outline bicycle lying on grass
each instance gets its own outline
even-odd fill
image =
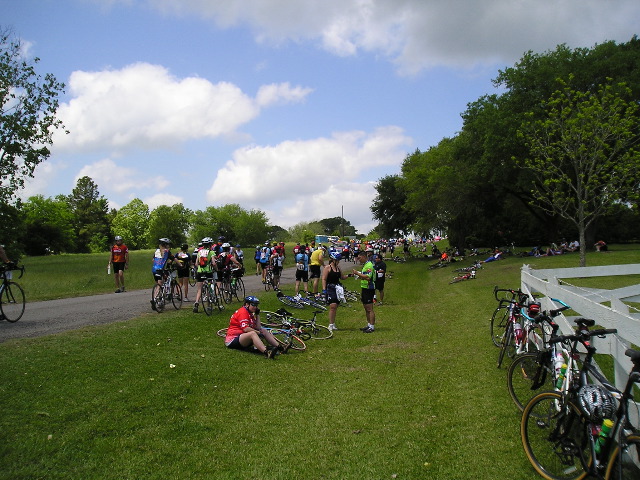
[[[537,472],[546,479],[582,479],[589,475],[596,478],[629,480],[640,478],[640,435],[629,419],[629,403],[633,398],[633,386],[640,381],[640,351],[627,348],[625,355],[631,359],[633,366],[625,387],[622,392],[608,382],[595,366],[592,360],[596,350],[590,343],[591,338],[616,333],[616,329],[600,329],[591,331],[581,330],[573,334],[554,337],[550,342],[567,344],[572,356],[578,354],[578,343],[587,351],[586,356],[578,373],[578,380],[574,379],[568,367],[560,391],[541,393],[532,398],[523,411],[521,423],[521,438],[526,455]],[[589,384],[589,377],[595,378],[599,384]]]
[[[314,311],[312,320],[308,320],[297,318],[291,313],[282,308],[275,312],[267,311],[261,313],[265,315],[266,320],[262,325],[272,328],[277,328],[283,325],[297,325],[300,329],[300,337],[304,340],[312,339],[319,340],[332,338],[334,332],[327,327],[317,323],[317,314],[324,312],[322,311]]]
[[[463,273],[459,275],[454,277],[448,284],[452,284],[460,282],[466,280],[472,280],[476,278],[476,270],[471,270],[471,271],[467,273]]]
[[[263,325],[263,327],[271,333],[279,344],[285,347],[288,345],[290,350],[291,349],[299,351],[304,351],[307,347],[302,338],[302,333],[300,327],[294,324],[283,323],[282,325],[276,326],[267,326]],[[222,328],[216,332],[217,336],[225,338],[227,333],[228,328]]]
[[[303,296],[299,294],[295,296],[285,295],[283,292],[279,291],[277,293],[277,298],[284,304],[291,307],[301,309],[307,306],[311,306],[314,308],[321,310],[326,310],[327,307],[317,300],[313,298]]]
[[[2,284],[0,284],[0,320],[6,320],[12,323],[17,322],[23,315],[26,303],[24,291],[20,285],[12,280],[12,271],[20,270],[20,275],[18,279],[22,278],[24,271],[24,266],[20,267],[12,263],[0,265],[0,275],[2,278]]]

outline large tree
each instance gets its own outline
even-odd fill
[[[75,245],[74,216],[65,196],[61,195],[54,199],[37,195],[29,198],[22,207],[26,229],[26,234],[24,238],[24,244],[25,252],[30,255],[43,255],[49,253],[64,253],[73,252]]]
[[[522,163],[535,174],[537,181],[532,191],[535,200],[546,209],[575,224],[579,232],[580,250],[580,266],[586,266],[586,230],[595,221],[623,199],[636,192],[640,175],[640,153],[633,148],[639,142],[640,126],[637,101],[631,99],[631,90],[623,84],[613,85],[609,84],[601,85],[596,92],[577,91],[572,88],[572,76],[568,82],[560,80],[561,88],[552,94],[550,99],[542,103],[546,117],[524,123],[521,133],[530,149],[531,156]],[[535,118],[532,112],[529,117]]]
[[[76,250],[81,253],[103,251],[107,249],[110,242],[111,233],[110,229],[108,200],[99,194],[97,185],[88,175],[78,179],[76,186],[68,197],[68,201],[74,214],[74,225],[76,233]]]
[[[55,118],[58,107],[58,95],[64,92],[64,84],[58,82],[52,74],[47,74],[43,77],[36,73],[35,65],[40,61],[36,57],[31,63],[24,58],[24,51],[20,42],[10,31],[4,30],[0,32],[0,201],[9,202],[17,190],[23,188],[25,178],[32,177],[35,168],[49,157],[50,153],[48,146],[52,144],[52,135],[55,130],[63,127],[61,120]]]
[[[186,241],[190,223],[192,212],[186,208],[181,204],[175,204],[172,206],[160,205],[152,211],[149,217],[147,235],[147,243],[149,247],[153,247],[157,246],[159,238],[170,238],[174,247],[178,247]]]
[[[114,236],[117,235],[122,236],[126,245],[131,249],[139,249],[148,247],[147,234],[150,213],[147,205],[137,197],[118,210],[112,222],[112,232]]]

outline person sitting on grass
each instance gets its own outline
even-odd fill
[[[602,240],[601,240],[597,242],[596,242],[594,246],[597,252],[603,252],[608,251],[608,247],[606,243]]]
[[[286,353],[288,346],[281,346],[270,331],[261,326],[259,315],[259,299],[254,296],[248,296],[244,298],[244,305],[231,316],[229,325],[225,339],[225,345],[229,348],[250,351],[257,350],[269,358],[274,358],[278,352]],[[267,341],[270,346],[265,346],[263,339]]]

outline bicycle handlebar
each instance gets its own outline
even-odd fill
[[[577,340],[581,342],[584,342],[590,338],[596,336],[604,336],[609,334],[613,334],[617,333],[617,329],[597,329],[599,330],[584,331],[582,330],[573,334],[563,335],[557,336],[550,339],[549,342],[551,344],[562,342],[570,340]]]
[[[24,264],[23,266],[19,266],[15,263],[12,262],[8,263],[0,264],[0,273],[3,273],[7,271],[13,271],[20,270],[20,275],[17,279],[21,279],[24,273],[25,269]]]

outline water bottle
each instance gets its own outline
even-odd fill
[[[567,364],[563,363],[561,367],[560,372],[557,379],[556,386],[557,389],[561,389],[562,387],[566,372],[567,368]]]
[[[597,439],[595,445],[595,451],[598,455],[606,443],[610,432],[614,424],[614,422],[610,419],[604,419]]]
[[[515,335],[516,341],[519,345],[522,342],[523,338],[523,331],[521,326],[520,323],[516,322],[514,328]]]
[[[108,265],[107,274],[110,275],[111,273],[111,266],[110,264]]]
[[[556,376],[559,376],[562,366],[564,362],[564,359],[561,353],[556,353],[555,358],[555,368]]]

